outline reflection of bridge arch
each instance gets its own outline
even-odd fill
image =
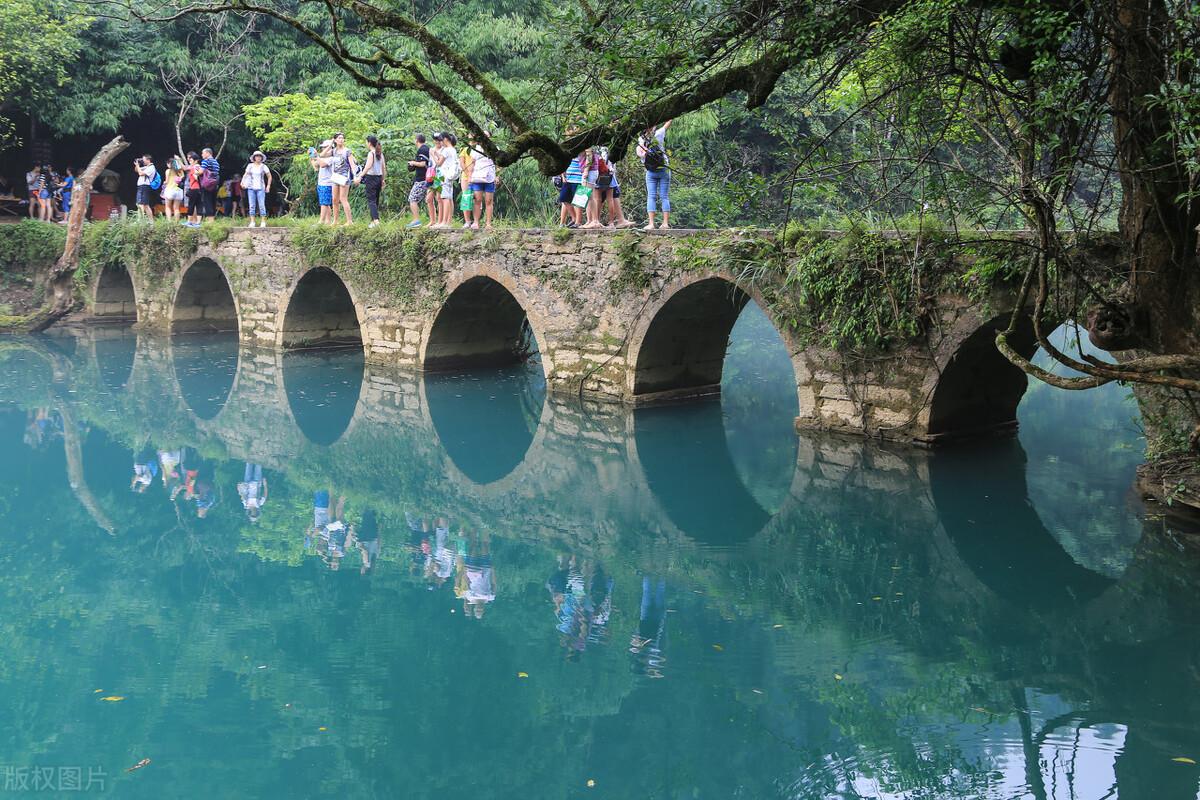
[[[505,375],[489,372],[482,376],[485,380],[498,382],[495,394],[484,394],[469,376],[425,373],[420,380],[421,403],[434,434],[447,456],[448,462],[467,484],[478,487],[498,484],[514,486],[513,476],[528,460],[535,443],[544,438],[549,407],[544,383],[522,374],[519,367],[514,375]]]
[[[534,306],[510,273],[481,263],[469,270],[450,276],[447,280],[447,293],[445,301],[423,330],[418,361],[423,369],[432,370],[501,366],[520,361],[527,323],[537,344],[543,343],[543,321],[529,310]]]
[[[1076,563],[1044,525],[1027,498],[1024,451],[1016,438],[1005,438],[967,450],[951,449],[934,454],[930,460],[930,486],[941,524],[964,563],[995,594],[1014,606],[1049,609],[1067,603],[1085,603],[1101,595],[1115,582]]]
[[[227,331],[171,338],[169,345],[171,366],[180,395],[189,409],[201,420],[212,420],[220,416],[230,397],[236,392],[240,358],[240,349],[236,333]]]
[[[666,286],[633,327],[628,349],[627,391],[635,403],[719,393],[722,374],[730,333],[744,307],[752,301],[767,314],[792,358],[794,376],[798,385],[801,376],[795,356],[799,350],[789,340],[786,332],[770,315],[769,306],[754,287],[743,288],[728,276],[717,273],[686,274]]]

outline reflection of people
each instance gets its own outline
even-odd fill
[[[665,627],[667,612],[665,597],[665,579],[659,578],[653,581],[650,577],[644,575],[638,629],[632,636],[629,651],[633,656],[633,670],[652,678],[662,678],[665,664],[664,650],[665,646]]]
[[[62,423],[61,418],[57,412],[53,412],[47,408],[39,408],[34,411],[29,412],[27,426],[24,436],[24,443],[34,449],[41,447],[49,437],[62,432]]]
[[[448,527],[439,524],[435,531],[435,537],[425,562],[425,577],[431,589],[441,586],[454,575],[456,563],[456,551],[450,547]]]
[[[261,508],[267,502],[268,488],[267,482],[263,475],[262,465],[246,462],[243,481],[237,485],[238,492],[250,522],[257,522],[261,514]]]
[[[486,531],[481,534],[477,530],[470,542],[470,548],[467,554],[458,556],[458,573],[456,577],[455,590],[456,595],[462,598],[464,615],[478,619],[483,617],[487,604],[495,600],[496,592],[496,580],[490,550],[490,536]]]
[[[161,469],[161,475],[164,487],[173,498],[175,491],[175,487],[179,485],[180,479],[179,467],[183,459],[182,450],[159,450],[157,455]]]
[[[362,557],[362,565],[359,573],[364,574],[374,566],[381,549],[378,520],[375,510],[367,507],[363,512],[362,518],[356,533],[356,545]]]
[[[175,500],[182,491],[185,500],[194,503],[196,510],[196,517],[204,519],[217,501],[217,494],[212,479],[212,470],[201,462],[194,468],[184,468],[184,478],[182,483],[178,485],[172,490],[171,499]],[[202,471],[206,473],[203,477]]]
[[[314,492],[313,507],[313,525],[306,530],[305,541],[306,550],[311,548],[315,537],[320,537],[331,520],[331,492],[325,488]],[[344,496],[338,500],[337,515],[340,518],[344,504]]]
[[[354,545],[354,528],[346,523],[344,516],[345,496],[339,497],[330,514],[328,492],[323,491],[315,493],[314,502],[314,521],[321,544],[320,550],[322,559],[328,564],[331,570],[339,570],[341,559],[345,557],[347,550]],[[325,523],[322,527],[317,527],[323,512]],[[323,509],[318,505],[323,498],[325,504]]]
[[[138,493],[144,493],[151,484],[159,471],[159,466],[153,450],[144,450],[135,460],[133,465],[134,473],[131,479],[130,488]]]
[[[428,521],[423,517],[418,517],[406,511],[405,515],[409,530],[409,549],[411,554],[410,573],[414,575],[423,573],[426,567],[427,555],[430,551],[430,544],[428,540]]]

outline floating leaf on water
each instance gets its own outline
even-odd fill
[[[880,601],[883,599],[882,596],[875,596],[871,598],[874,601]]]
[[[119,702],[124,700],[126,698],[123,696],[112,695],[103,697],[102,700],[108,702]]]
[[[517,673],[517,677],[522,679],[527,678],[529,677],[528,673],[521,671]]]
[[[93,693],[96,694],[102,693],[104,690],[100,688],[96,688]]]
[[[752,688],[752,692],[756,694],[760,695],[764,694],[763,691],[757,688]]]
[[[132,772],[143,768],[151,763],[151,759],[147,758],[144,758],[137,763],[131,767],[125,770],[126,773]]]
[[[969,710],[985,714],[990,713],[985,708],[979,707],[970,707]]]
[[[904,593],[900,592],[896,592],[895,595],[897,597],[902,597]]]
[[[835,673],[834,672],[834,676],[835,680],[839,681],[843,680],[843,676],[841,674]]]
[[[320,726],[318,729],[319,732],[323,732],[327,731],[327,727],[324,726]]]
[[[774,626],[773,624],[773,629],[781,629],[785,626],[782,624],[775,624]]]
[[[712,647],[715,651],[719,651],[719,652],[724,650],[723,646],[719,644],[713,644]]]
[[[587,787],[591,788],[595,787],[596,783],[594,779],[588,779],[586,783]]]
[[[1194,759],[1186,757],[1176,757],[1172,759],[1173,762],[1187,764],[1192,765],[1196,765],[1197,763]]]
[[[269,668],[267,667],[269,666],[264,664],[258,666],[257,669],[261,670]]]

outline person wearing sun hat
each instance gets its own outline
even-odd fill
[[[332,139],[325,139],[318,148],[310,148],[310,163],[318,175],[317,182],[317,193],[320,210],[320,222],[326,224],[331,223],[332,219],[333,195],[333,158],[334,144]]]
[[[266,195],[270,189],[272,181],[272,173],[265,163],[265,155],[261,150],[257,150],[252,154],[250,162],[243,171],[241,186],[245,191],[247,199],[249,222],[248,227],[256,227],[256,216],[261,219],[260,227],[267,227],[267,215],[265,201]]]

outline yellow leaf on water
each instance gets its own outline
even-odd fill
[[[108,696],[102,698],[103,701],[112,702],[117,702],[122,701],[126,698],[123,696],[119,696],[114,695]]]
[[[835,673],[834,672],[834,676],[835,680],[839,681],[843,680],[843,676],[841,674]]]
[[[590,788],[591,788],[595,787],[596,783],[594,779],[588,779],[587,783],[586,785]]]
[[[105,690],[99,688],[97,689],[95,689],[93,693],[96,694],[101,693]]]
[[[528,673],[522,671],[517,673],[517,677],[520,678],[527,678],[529,677]]]
[[[724,649],[722,645],[718,644],[714,644],[713,643],[712,648],[717,651],[723,651]]]
[[[776,624],[772,627],[775,629],[781,629],[785,626],[782,624]]]
[[[883,597],[879,596],[875,596],[871,598],[874,601],[881,601]]]
[[[1173,762],[1187,764],[1191,765],[1195,765],[1198,763],[1196,761],[1190,758],[1186,757],[1177,757],[1172,759]]]
[[[323,726],[318,727],[318,731],[323,732],[327,731],[327,727]]]

